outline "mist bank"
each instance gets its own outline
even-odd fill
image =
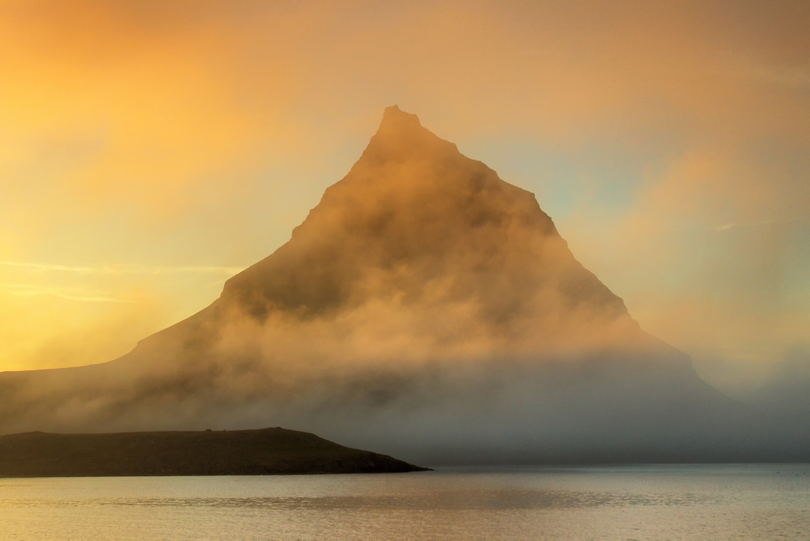
[[[446,463],[740,461],[807,460],[808,438],[800,426],[733,401],[699,379],[686,355],[641,330],[621,299],[578,262],[532,194],[501,180],[492,169],[461,154],[455,145],[426,130],[414,116],[391,106],[362,156],[343,179],[330,187],[283,247],[227,281],[220,298],[201,312],[140,342],[132,352],[110,363],[77,368],[0,374],[0,431],[96,431],[218,428],[229,429],[279,425],[318,433],[354,446],[370,448],[428,464]]]
[[[247,363],[226,372],[210,366],[182,372],[145,374],[120,362],[44,373],[11,373],[0,376],[4,400],[0,415],[3,433],[30,430],[95,432],[99,431],[255,428],[272,424],[314,432],[354,447],[369,448],[422,464],[682,462],[769,462],[810,460],[810,439],[804,429],[804,418],[784,416],[728,399],[707,385],[699,385],[687,363],[651,364],[649,357],[606,356],[589,358],[532,360],[507,359],[432,361],[410,366],[381,362],[374,367],[328,363],[294,379],[281,364],[271,369]]]

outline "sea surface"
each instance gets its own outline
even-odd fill
[[[401,474],[204,477],[145,477],[0,479],[0,539],[8,540],[201,539],[320,539],[351,540],[423,539],[686,540],[810,540],[810,465],[647,465],[643,466],[477,469],[448,468],[433,472]]]

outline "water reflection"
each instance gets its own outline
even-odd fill
[[[407,496],[382,495],[372,497],[364,496],[281,497],[213,498],[119,498],[108,500],[90,500],[83,502],[89,505],[119,505],[152,506],[264,508],[286,510],[309,509],[389,509],[454,510],[575,508],[609,506],[624,506],[693,505],[710,502],[717,502],[721,498],[695,494],[670,495],[664,494],[600,493],[596,492],[499,490],[468,493],[452,492]],[[70,505],[83,503],[79,500],[59,503]]]
[[[749,539],[800,538],[810,530],[810,467],[806,466],[648,466],[613,468],[521,469],[498,471],[445,471],[414,474],[321,476],[149,478],[3,479],[0,483],[0,521],[5,539],[200,539],[286,538],[303,539],[509,539],[546,538],[578,540],[643,538],[692,539],[721,538]]]

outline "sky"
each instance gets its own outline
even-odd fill
[[[690,354],[703,377],[727,390],[750,387],[792,363],[810,363],[810,61],[810,5],[806,2],[420,2],[166,1],[1,0],[0,15],[0,371],[101,363],[129,351],[139,339],[194,313],[216,298],[227,278],[277,249],[317,203],[324,189],[344,176],[373,135],[385,106],[396,103],[469,156],[484,161],[505,180],[533,192],[581,262],[620,296],[643,328]]]

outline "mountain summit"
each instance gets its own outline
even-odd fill
[[[330,186],[288,242],[262,260],[228,280],[219,299],[199,313],[140,342],[131,353],[105,364],[72,369],[0,374],[0,430],[137,430],[289,426],[425,462],[702,459],[732,454],[737,441],[725,435],[734,423],[731,403],[699,379],[686,356],[642,331],[617,296],[578,262],[532,194],[500,179],[494,170],[461,154],[455,145],[424,129],[417,117],[391,105],[360,158],[342,180]]]
[[[417,332],[400,316],[419,313],[418,320],[441,318],[441,324],[432,329],[432,338],[446,346],[470,338],[470,333],[509,354],[517,349],[567,347],[568,334],[577,328],[577,347],[611,340],[616,327],[638,332],[620,300],[574,259],[550,218],[541,210],[532,194],[502,181],[492,169],[461,154],[454,144],[447,142],[421,126],[417,117],[393,106],[386,109],[379,129],[346,177],[327,189],[321,201],[294,232],[291,240],[273,254],[228,281],[220,302],[260,319],[278,315],[294,317],[327,317],[369,309],[374,303],[398,307],[391,323],[404,333]],[[419,331],[419,341],[431,338]]]

